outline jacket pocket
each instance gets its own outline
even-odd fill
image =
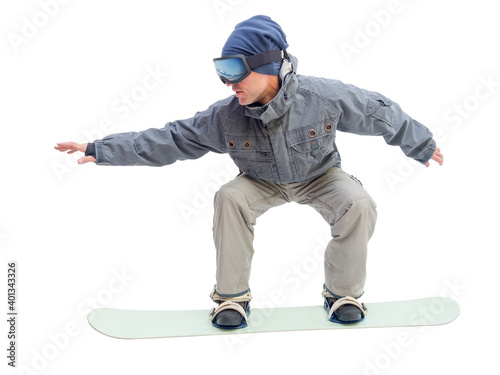
[[[335,144],[335,139],[336,121],[325,121],[323,122],[314,124],[289,131],[285,134],[286,142],[298,176],[305,176],[322,164],[327,156],[331,156],[336,151]]]
[[[272,181],[276,181],[276,174],[273,155],[270,141],[266,138],[253,136],[253,137],[238,135],[227,135],[227,148],[230,156],[241,171],[254,178]]]
[[[325,122],[324,124],[320,123],[309,126],[303,127],[287,132],[285,136],[288,147],[301,154],[309,154],[315,158],[325,155],[334,150],[334,142],[335,126],[333,122]]]
[[[380,120],[392,126],[395,118],[397,114],[394,107],[394,103],[390,99],[383,95],[377,92],[367,91],[367,96],[365,110],[365,115],[371,116]]]

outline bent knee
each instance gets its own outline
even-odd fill
[[[368,196],[365,196],[346,201],[341,207],[339,207],[333,218],[331,225],[333,225],[338,222],[346,216],[360,220],[366,220],[366,221],[374,224],[377,218],[377,214],[376,205],[372,198]]]
[[[222,186],[216,193],[214,197],[214,202],[215,206],[224,205],[230,203],[240,205],[238,206],[246,205],[246,200],[245,196],[242,191],[238,189],[231,186]]]

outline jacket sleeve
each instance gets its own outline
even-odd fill
[[[405,113],[398,104],[379,93],[358,88],[354,86],[337,83],[339,92],[340,112],[338,130],[361,135],[369,135],[382,136],[387,144],[400,147],[406,156],[410,157],[423,164],[431,158],[436,148],[436,144],[431,133],[428,128]]]
[[[96,151],[96,164],[101,165],[124,166],[161,166],[168,165],[180,160],[196,159],[201,157],[210,151],[223,154],[226,150],[220,115],[221,102],[213,105],[203,112],[199,112],[192,118],[167,123],[163,128],[153,128],[138,132],[129,132],[110,135],[100,140],[95,141]]]

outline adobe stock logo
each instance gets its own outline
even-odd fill
[[[107,135],[117,131],[118,125],[125,120],[146,101],[153,96],[153,92],[162,86],[170,75],[169,71],[164,71],[158,63],[154,66],[150,65],[144,66],[145,74],[141,80],[123,92],[111,102],[109,114],[101,118],[97,126],[89,130],[85,129],[82,132],[82,136],[83,142],[92,142],[98,139],[102,139]],[[66,154],[65,159],[65,163],[61,163],[58,159],[51,163],[52,169],[59,182],[63,182],[66,175],[78,167],[77,160],[80,156],[77,154]],[[113,117],[118,117],[118,121]]]
[[[61,326],[49,330],[43,343],[37,348],[31,349],[31,355],[26,352],[21,359],[22,363],[17,367],[17,373],[24,375],[37,375],[50,373],[51,367],[59,359],[66,354],[69,349],[88,328],[86,316],[94,309],[110,305],[116,297],[125,291],[135,276],[130,274],[124,267],[120,270],[116,269],[111,269],[111,276],[106,284],[94,294],[88,296],[78,304],[75,308],[73,317],[65,321],[61,322]]]
[[[445,310],[446,301],[433,301],[428,306],[420,308],[410,316],[408,322],[411,324],[423,324],[418,329],[404,328],[398,332],[395,338],[390,341],[384,341],[380,343],[380,350],[378,354],[371,358],[365,358],[363,362],[364,368],[360,374],[365,375],[381,375],[387,371],[392,366],[406,354],[417,341],[423,337],[422,334],[430,329],[428,325],[441,315]],[[468,287],[462,283],[458,278],[444,280],[444,286],[440,294],[441,297],[446,297],[456,301],[467,291]]]
[[[358,55],[373,42],[373,40],[381,35],[385,29],[389,27],[395,16],[403,12],[404,8],[400,0],[390,0],[387,5],[386,8],[378,11],[373,10],[370,13],[371,18],[361,27],[354,27],[354,35],[351,42],[342,41],[339,46],[347,62],[350,63],[354,55]]]
[[[7,33],[7,38],[15,53],[19,53],[21,47],[27,44],[40,34],[43,29],[46,28],[50,21],[57,17],[61,9],[61,5],[66,5],[70,0],[38,0],[39,9],[31,14],[31,16],[27,17],[26,16],[21,18],[21,24],[19,32],[11,32]]]
[[[240,6],[243,1],[244,0],[215,0],[212,2],[212,6],[214,10],[217,14],[220,20],[223,21],[225,17],[225,14],[229,12],[230,13],[234,12],[238,6]]]
[[[445,122],[450,124],[450,129],[457,129],[462,126],[464,120],[468,119],[469,117],[481,107],[481,103],[489,99],[496,91],[500,86],[500,81],[495,81],[491,74],[486,78],[480,75],[477,79],[478,83],[473,92],[463,98],[461,102],[456,103],[450,108],[443,113],[443,118]]]
[[[468,94],[459,99],[445,110],[441,116],[446,126],[439,127],[432,129],[433,137],[439,146],[445,145],[448,141],[454,137],[454,133],[465,127],[467,123],[475,112],[480,112],[485,103],[489,101],[497,95],[500,87],[500,81],[496,80],[493,74],[488,74],[487,76],[481,75],[477,77],[476,82]],[[411,159],[401,156],[397,167],[395,170],[384,172],[384,178],[388,187],[392,192],[396,191],[398,187],[404,184],[420,167],[419,163]]]

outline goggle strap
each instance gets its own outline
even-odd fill
[[[251,69],[263,65],[273,62],[281,62],[284,56],[284,52],[280,50],[274,50],[272,51],[268,51],[255,55],[250,56],[246,58],[248,64]]]

